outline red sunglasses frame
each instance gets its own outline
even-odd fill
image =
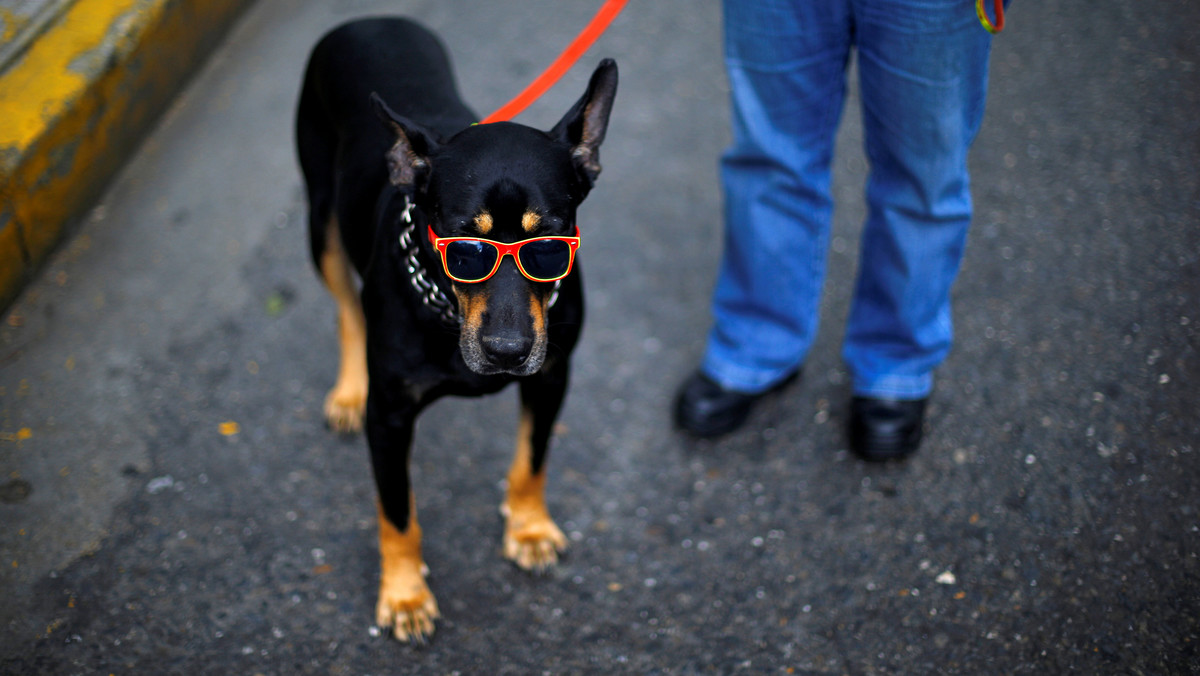
[[[580,245],[579,228],[575,226],[575,236],[548,236],[536,237],[509,243],[500,242],[483,238],[463,236],[457,237],[438,237],[433,230],[432,226],[428,226],[428,239],[439,253],[445,274],[451,279],[460,283],[481,283],[491,278],[498,270],[506,254],[512,257],[522,275],[534,282],[555,282],[568,276],[573,268],[575,255]],[[492,245],[499,252],[492,270],[483,278],[472,280],[466,280],[456,277],[450,272],[446,259],[446,247],[455,241],[465,241],[482,242]],[[570,256],[566,270],[562,275],[545,279],[532,276],[524,268],[517,253],[524,244],[546,240],[565,241],[569,246]]]

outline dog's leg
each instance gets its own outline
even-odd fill
[[[518,429],[515,454],[508,475],[507,495],[501,509],[506,519],[503,547],[504,556],[526,570],[543,570],[557,563],[558,555],[567,547],[567,540],[550,516],[544,498],[546,477],[545,464],[550,436],[567,387],[566,368],[563,364],[557,368],[551,367],[552,374],[541,373],[521,382],[522,411]]]
[[[343,433],[358,432],[362,427],[367,395],[368,381],[366,361],[366,330],[364,314],[354,280],[351,265],[342,246],[336,219],[331,218],[326,228],[325,247],[320,255],[319,264],[322,277],[338,305],[338,331],[340,351],[340,362],[336,383],[327,396],[324,409],[327,422],[333,430]]]
[[[409,519],[403,532],[397,528],[386,515],[381,504],[379,508],[379,540],[381,560],[381,579],[375,620],[380,627],[391,627],[394,635],[398,640],[422,643],[434,633],[434,620],[440,616],[435,598],[424,580],[428,572],[421,553],[421,530],[416,518],[415,502],[410,502]]]
[[[379,423],[378,417],[368,413],[367,429],[375,478],[379,495],[378,509],[381,574],[376,614],[377,626],[390,629],[398,640],[422,643],[434,632],[434,620],[440,617],[436,601],[425,580],[428,570],[424,562],[421,549],[422,532],[417,520],[415,497],[410,488],[407,465],[412,433],[411,423],[401,428]]]

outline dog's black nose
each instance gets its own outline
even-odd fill
[[[514,368],[522,365],[528,358],[534,342],[531,337],[516,335],[497,335],[495,336],[482,336],[481,343],[485,354],[489,361],[496,366],[505,369]]]

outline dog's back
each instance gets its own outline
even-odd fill
[[[330,118],[342,124],[364,124],[382,130],[370,104],[370,94],[375,91],[397,112],[444,136],[448,136],[476,121],[476,117],[462,102],[457,90],[449,58],[439,38],[420,25],[408,19],[391,17],[353,21],[332,30],[314,47],[309,64],[309,72],[316,76],[307,80],[319,88]],[[371,78],[345,76],[370,72]],[[308,91],[302,93],[301,106],[305,105]],[[339,77],[322,77],[330,74],[343,74]],[[384,143],[391,144],[384,133]]]
[[[371,104],[371,93],[377,93],[391,108],[443,136],[449,136],[478,120],[460,99],[447,53],[439,38],[420,25],[405,18],[389,17],[353,21],[332,30],[316,45],[310,57],[298,106],[296,128],[299,161],[309,193],[310,224],[327,224],[335,212],[350,222],[342,224],[343,243],[356,268],[362,271],[370,256],[371,236],[363,226],[372,222],[376,199],[388,182],[384,156],[394,139],[380,122]],[[320,265],[320,253],[325,250],[325,227],[313,227],[309,235],[314,262]],[[378,162],[361,162],[364,157],[380,158]],[[369,73],[370,77],[352,76]]]

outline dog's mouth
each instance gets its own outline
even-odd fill
[[[516,303],[501,303],[487,293],[468,295],[460,292],[458,295],[464,318],[460,331],[459,344],[464,361],[470,370],[481,375],[509,374],[516,376],[532,375],[541,369],[545,361],[548,347],[548,339],[545,327],[545,303],[535,295],[528,295],[528,306],[523,300]]]
[[[518,376],[526,376],[537,372],[543,365],[547,351],[547,342],[544,332],[537,332],[531,337],[523,337],[499,335],[486,335],[465,324],[460,334],[459,346],[465,362],[470,370],[481,375],[508,374]]]

